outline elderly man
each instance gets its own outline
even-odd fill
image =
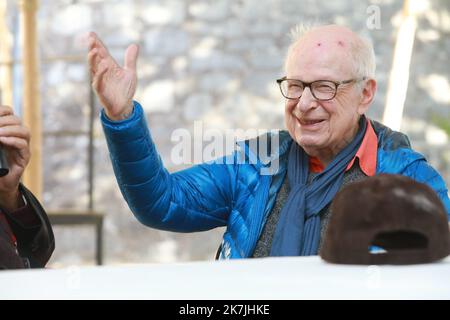
[[[139,221],[148,226],[160,229],[182,232],[202,231],[221,226],[227,226],[220,252],[220,258],[238,258],[276,256],[316,255],[321,247],[322,239],[330,214],[330,204],[337,192],[344,186],[358,180],[381,173],[401,174],[430,185],[437,193],[450,214],[450,203],[444,181],[419,152],[412,151],[407,137],[365,117],[376,91],[375,60],[372,46],[346,27],[331,25],[312,28],[298,34],[289,49],[285,65],[286,76],[278,80],[281,92],[286,99],[285,120],[289,135],[283,131],[279,133],[279,149],[270,160],[279,162],[278,170],[266,175],[262,174],[260,168],[271,164],[260,161],[254,164],[229,163],[230,158],[236,160],[239,156],[237,151],[223,163],[218,162],[198,165],[170,175],[162,164],[148,130],[142,107],[133,99],[137,80],[136,72],[137,46],[132,44],[125,53],[125,64],[123,68],[115,62],[104,45],[94,33],[90,33],[88,59],[92,74],[93,86],[104,108],[100,114],[118,184],[129,206]],[[248,157],[251,150],[244,143],[243,149]]]
[[[40,268],[46,265],[55,247],[54,235],[46,213],[36,198],[20,182],[23,173],[30,160],[30,149],[29,145],[30,137],[29,130],[21,124],[21,119],[14,115],[12,108],[0,105],[0,144],[8,166],[8,171],[3,172],[0,178],[0,269]]]

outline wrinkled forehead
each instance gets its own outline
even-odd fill
[[[353,39],[353,35],[344,29],[339,32],[323,30],[308,33],[297,41],[293,46],[291,50],[287,61],[286,70],[289,77],[296,77],[302,75],[302,80],[307,81],[317,80],[317,78],[341,80],[344,77],[351,77],[353,72],[353,66],[351,54],[351,48]]]

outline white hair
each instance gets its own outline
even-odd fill
[[[374,49],[372,43],[366,38],[358,34],[357,40],[350,43],[350,54],[352,58],[352,64],[354,76],[360,78],[358,77],[374,78],[375,76],[376,66]],[[285,60],[285,71],[287,71],[287,66],[289,58],[294,47],[297,42],[308,33],[324,25],[316,22],[311,23],[300,24],[291,29],[290,33],[291,41]]]

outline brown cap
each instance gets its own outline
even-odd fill
[[[325,235],[320,253],[321,258],[331,263],[352,264],[406,264],[429,263],[443,258],[450,254],[450,236],[447,213],[441,201],[433,189],[428,186],[401,175],[394,175],[382,174],[359,181],[345,187],[334,198],[331,209],[332,214]],[[369,250],[375,246],[382,249],[377,252]]]

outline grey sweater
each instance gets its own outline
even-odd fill
[[[282,185],[276,197],[274,205],[267,219],[260,237],[257,243],[252,257],[266,257],[270,255],[271,247],[273,238],[280,214],[289,194],[290,190],[288,179],[286,174]],[[349,184],[367,177],[361,170],[357,161],[356,160],[351,169],[345,172],[342,185],[341,185],[340,189]],[[332,213],[330,208],[331,202],[320,211],[321,227],[320,233],[319,250],[320,251],[322,244],[322,240],[325,234],[329,219]],[[318,174],[310,173],[308,177],[308,183]]]

